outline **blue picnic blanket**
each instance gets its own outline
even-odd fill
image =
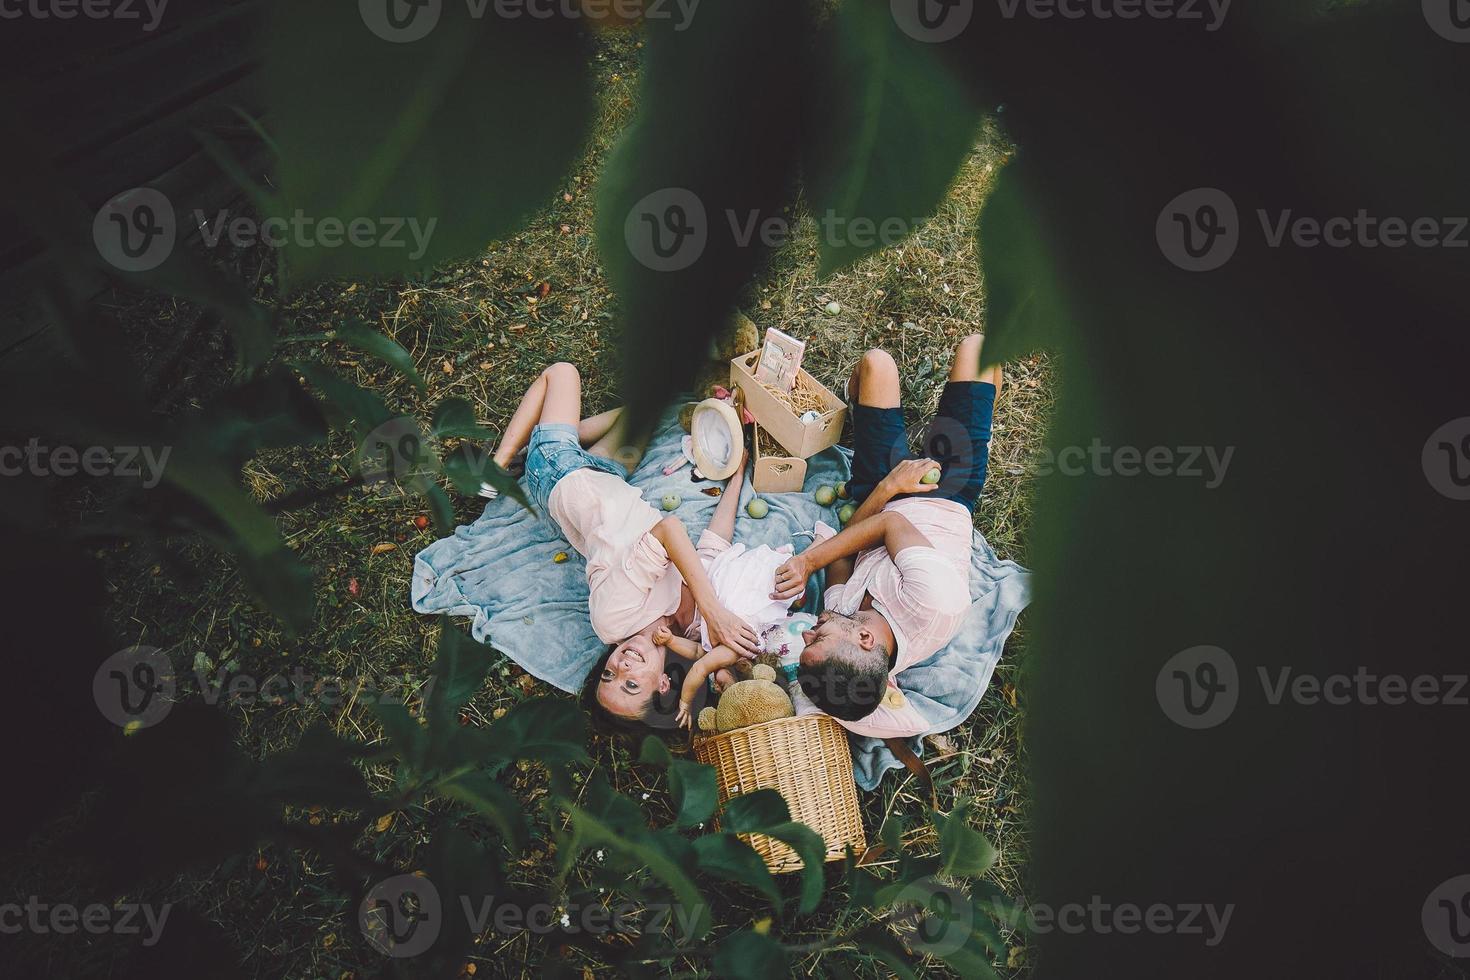
[[[491,644],[532,675],[564,691],[576,692],[606,647],[590,628],[585,563],[546,515],[536,515],[504,496],[489,502],[480,518],[428,546],[415,557],[411,592],[412,608],[421,613],[470,616],[472,636]],[[900,687],[937,733],[956,727],[971,714],[986,689],[1006,639],[1030,596],[1028,571],[1013,562],[1000,560],[977,532],[971,570],[972,611],[950,646],[899,674]],[[817,505],[811,491],[849,479],[851,452],[838,445],[809,458],[804,492],[760,495],[769,503],[769,515],[760,521],[745,516],[743,507],[755,493],[744,480],[734,541],[750,546],[791,544],[804,551],[817,520],[838,527],[837,508]],[[629,480],[656,509],[666,493],[680,496],[676,512],[694,538],[708,523],[719,500],[700,491],[721,484],[694,480],[689,465],[665,477],[663,467],[683,457],[676,403],[661,419],[645,457]],[[864,790],[874,790],[887,770],[902,766],[879,739],[852,738],[856,781]],[[808,611],[817,611],[823,584],[821,575],[808,591]],[[569,556],[563,563],[554,561],[559,552]]]

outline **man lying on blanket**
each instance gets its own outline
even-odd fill
[[[917,735],[930,726],[906,700],[895,679],[907,667],[923,662],[955,638],[970,606],[969,582],[974,510],[986,477],[994,402],[1003,381],[999,365],[979,371],[982,336],[972,334],[957,346],[950,375],[923,443],[927,457],[911,458],[900,403],[900,378],[894,359],[881,349],[866,352],[848,382],[849,402],[853,399],[854,455],[849,489],[860,505],[845,530],[785,562],[776,572],[774,600],[799,596],[811,574],[827,569],[824,612],[805,637],[798,678],[806,697],[856,734],[884,738]],[[942,472],[937,484],[922,481],[936,467]]]

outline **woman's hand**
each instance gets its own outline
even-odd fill
[[[812,572],[810,564],[803,553],[791,557],[776,570],[775,581],[775,590],[770,597],[779,600],[791,600],[801,595]]]
[[[938,483],[921,483],[923,477],[936,469],[940,469],[939,464],[928,458],[901,461],[883,480],[892,496],[909,493],[927,493],[937,489]]]
[[[707,611],[701,610],[707,629],[711,646],[715,647],[723,645],[745,657],[752,659],[759,653],[759,638],[751,627],[738,617],[721,605],[716,605]]]
[[[666,626],[660,626],[654,632],[652,636],[652,642],[657,646],[663,647],[668,645],[672,639],[673,635],[671,630]]]

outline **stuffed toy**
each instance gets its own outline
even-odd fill
[[[768,664],[756,664],[752,670],[752,679],[739,681],[729,686],[721,695],[717,707],[705,707],[698,716],[699,730],[708,733],[721,733],[744,727],[794,715],[795,711],[792,701],[786,690],[775,682],[777,672]]]

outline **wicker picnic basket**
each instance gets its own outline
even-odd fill
[[[826,861],[843,859],[849,843],[859,856],[866,848],[847,733],[835,720],[823,713],[784,718],[694,740],[695,759],[716,769],[719,801],[722,806],[729,798],[761,788],[775,788],[786,800],[793,820],[806,824],[820,834],[826,844]],[[775,874],[799,870],[803,862],[786,844],[761,834],[742,835]]]

